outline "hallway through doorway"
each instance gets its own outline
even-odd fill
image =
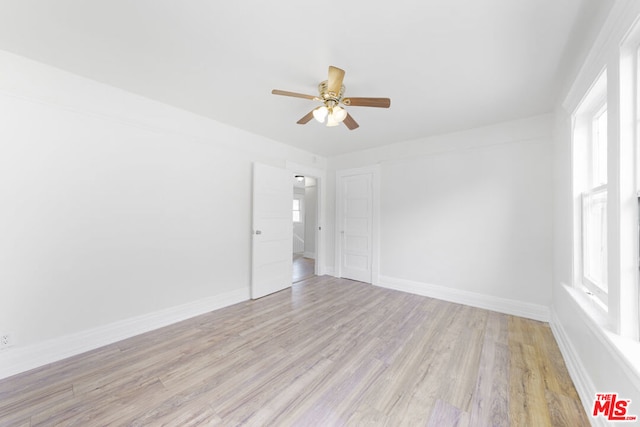
[[[295,283],[309,278],[314,276],[315,260],[311,258],[306,258],[301,254],[293,254],[293,283]]]

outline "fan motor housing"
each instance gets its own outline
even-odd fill
[[[343,95],[346,87],[342,85],[339,93],[337,94],[328,91],[328,82],[329,81],[325,80],[318,85],[318,89],[320,96],[320,98],[326,101],[329,100],[335,101],[336,103],[340,101]]]

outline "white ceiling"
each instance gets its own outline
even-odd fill
[[[572,50],[592,24],[593,10],[612,0],[409,0],[381,1],[361,0],[312,2],[296,0],[259,1],[173,0],[0,0],[0,48],[280,141],[327,156],[544,113],[551,111]],[[295,122],[317,105],[314,101],[270,95],[273,88],[316,95],[318,82],[326,79],[329,64],[345,69],[346,96],[390,97],[391,109],[348,107],[361,128],[351,132],[344,126],[330,129],[314,121],[302,126]]]

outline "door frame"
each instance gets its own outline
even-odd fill
[[[324,170],[288,161],[286,161],[286,169],[292,173],[292,176],[297,174],[312,177],[316,179],[317,190],[316,211],[315,248],[315,264],[314,273],[319,276],[326,274],[325,258],[324,255],[326,241],[325,236],[326,232],[325,221],[324,208],[326,200],[326,171]]]
[[[371,284],[379,286],[380,232],[380,164],[364,167],[358,168],[344,169],[336,171],[336,188],[335,243],[335,269],[336,277],[342,277],[342,244],[341,225],[343,221],[343,181],[346,177],[371,174],[372,178],[372,235],[371,266]]]

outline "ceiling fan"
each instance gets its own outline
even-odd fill
[[[318,86],[319,96],[309,95],[274,89],[271,94],[309,99],[322,102],[322,106],[316,108],[297,121],[298,124],[306,124],[313,118],[322,123],[327,118],[327,126],[337,126],[342,122],[351,130],[358,128],[358,124],[346,110],[339,105],[386,108],[390,107],[390,98],[381,98],[359,97],[343,98],[345,87],[342,83],[345,75],[345,71],[339,68],[329,65],[328,80],[321,82]]]

